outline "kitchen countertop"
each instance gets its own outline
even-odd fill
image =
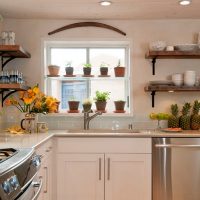
[[[91,130],[87,132],[80,130],[71,130],[71,132],[64,130],[52,130],[47,133],[43,133],[23,134],[14,134],[6,133],[4,132],[0,133],[0,148],[6,148],[10,147],[15,148],[28,148],[32,147],[34,148],[51,138],[54,137],[98,137],[96,138],[100,137],[125,138],[134,138],[132,137],[139,138],[143,138],[164,137],[180,137],[178,138],[185,137],[200,137],[200,131],[191,131],[191,130],[178,133],[168,133],[159,131],[151,130],[138,130],[141,132],[138,132],[134,130],[132,132],[129,130],[119,130],[115,131],[109,130],[103,130],[103,132],[99,130]]]

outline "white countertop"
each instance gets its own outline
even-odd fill
[[[52,130],[47,133],[42,133],[24,134],[20,134],[0,133],[0,148],[28,148],[33,147],[33,148],[53,137],[106,137],[113,137],[111,138],[120,137],[131,137],[129,138],[135,137],[140,138],[165,137],[200,137],[200,131],[185,131],[178,133],[168,133],[152,130],[140,130],[140,133],[136,132],[132,133],[129,131],[126,132],[122,130],[117,131],[113,132],[112,131],[98,132],[91,130],[88,132],[82,132],[77,130],[72,133],[73,132],[68,132],[64,130]]]

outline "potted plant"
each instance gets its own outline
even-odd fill
[[[49,72],[49,76],[58,76],[60,68],[59,66],[55,65],[49,65],[48,68]]]
[[[95,101],[97,111],[106,112],[105,107],[106,109],[107,100],[109,99],[110,93],[111,92],[104,92],[96,91],[96,95],[94,99]]]
[[[89,63],[85,63],[87,64],[84,64],[83,70],[84,74],[84,76],[90,76],[91,74],[91,66],[93,66]]]
[[[100,66],[100,73],[101,75],[99,76],[108,76],[108,64],[104,63],[103,62]]]
[[[117,66],[117,67],[114,68],[115,76],[116,77],[124,77],[125,73],[125,67],[121,66],[121,64],[120,59]]]
[[[69,111],[67,112],[72,113],[78,113],[79,112],[78,107],[79,109],[79,103],[81,103],[73,98],[72,99],[68,101],[69,109]]]
[[[124,110],[125,104],[126,102],[122,100],[116,100],[118,101],[114,101],[115,107],[115,111],[113,112],[119,113],[123,113],[126,111]]]
[[[90,99],[85,99],[82,104],[83,108],[83,112],[87,112],[91,110],[92,104],[92,100]]]
[[[66,73],[66,76],[73,76],[73,67],[71,65],[72,62],[67,62],[65,69]]]

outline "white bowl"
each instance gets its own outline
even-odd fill
[[[165,50],[165,49],[167,45],[165,41],[157,41],[150,43],[149,48],[150,50],[155,51],[161,51]]]
[[[199,49],[198,45],[196,44],[178,44],[180,45],[175,45],[174,48],[175,50],[184,51],[195,51]]]
[[[177,74],[172,74],[172,80],[183,80],[183,74],[179,73],[175,73]]]
[[[183,84],[183,80],[173,80],[174,85],[177,86],[182,86]]]

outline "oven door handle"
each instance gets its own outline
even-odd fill
[[[192,145],[184,145],[186,144],[181,145],[169,144],[156,144],[155,147],[158,148],[200,148],[200,145],[194,145],[196,144]]]
[[[35,182],[33,180],[32,185],[34,188],[38,188],[37,191],[34,196],[31,200],[37,200],[38,197],[40,192],[41,192],[42,187],[43,183],[42,179],[39,180],[41,181]]]

